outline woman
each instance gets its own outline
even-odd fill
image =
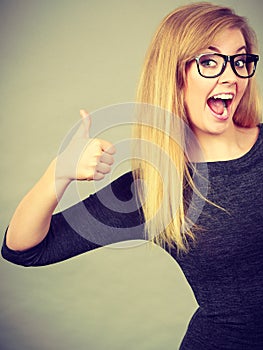
[[[196,3],[179,8],[165,18],[158,29],[147,55],[138,91],[138,102],[143,103],[138,113],[138,123],[134,131],[139,140],[139,161],[134,161],[132,173],[125,174],[112,184],[112,192],[123,202],[139,200],[142,206],[125,213],[108,210],[99,200],[108,194],[107,188],[62,213],[52,215],[57,203],[72,180],[100,180],[108,173],[113,162],[114,147],[106,141],[92,139],[86,146],[90,121],[85,111],[81,111],[83,125],[62,153],[51,164],[44,175],[18,206],[8,228],[2,250],[3,256],[10,261],[26,266],[50,264],[93,249],[100,245],[78,233],[78,227],[84,227],[91,237],[99,232],[101,236],[114,237],[116,230],[124,232],[133,227],[134,238],[143,238],[145,232],[151,240],[163,245],[179,263],[195,294],[199,307],[192,319],[181,345],[180,350],[237,349],[262,349],[263,343],[262,323],[263,319],[262,292],[263,269],[262,218],[263,130],[260,124],[260,111],[254,75],[258,59],[255,35],[244,18],[238,16],[229,9],[206,3]],[[188,139],[191,130],[201,147],[204,159],[200,159],[194,143]],[[159,150],[153,153],[158,165],[154,167],[149,162],[151,152],[156,145]],[[74,164],[71,154],[82,154],[78,162]],[[131,185],[135,178],[136,197],[132,197]],[[139,180],[143,180],[150,190],[145,193]],[[81,207],[91,214],[83,219]],[[96,229],[99,222],[104,224],[102,231]],[[69,220],[75,220],[79,226],[70,225]],[[164,152],[169,157],[161,157]]]

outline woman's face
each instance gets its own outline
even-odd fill
[[[225,70],[221,75],[215,78],[206,78],[201,76],[198,71],[196,62],[194,61],[189,64],[186,77],[185,96],[185,101],[193,130],[195,133],[216,134],[221,134],[227,131],[229,127],[233,124],[233,116],[238,105],[247,87],[248,79],[241,78],[236,75],[228,62]],[[241,54],[246,52],[245,45],[245,41],[241,32],[239,29],[226,29],[202,52],[199,54],[212,52],[227,55]],[[225,98],[229,100],[224,102]]]

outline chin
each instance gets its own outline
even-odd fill
[[[216,120],[210,116],[207,120],[202,123],[191,123],[191,125],[193,132],[197,135],[208,135],[206,136],[213,135],[221,135],[228,131],[233,125],[233,121],[231,117],[226,118],[228,119],[222,120]]]

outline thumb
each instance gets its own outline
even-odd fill
[[[91,124],[91,119],[88,113],[88,112],[83,109],[81,109],[80,112],[80,114],[82,118],[82,124],[84,127],[84,135],[82,135],[86,138],[89,138],[89,132]]]

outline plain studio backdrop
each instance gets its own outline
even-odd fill
[[[1,163],[1,228],[2,236],[16,206],[22,197],[39,178],[49,163],[56,155],[63,139],[79,119],[79,108],[85,108],[91,112],[111,106],[134,101],[136,89],[145,54],[153,34],[163,17],[178,6],[190,2],[174,0],[85,0],[0,0],[0,47]],[[54,350],[81,349],[104,350],[130,349],[143,350],[177,349],[196,305],[193,295],[176,262],[159,247],[150,248],[147,243],[128,248],[116,249],[105,247],[58,264],[40,268],[25,268],[15,266],[3,260],[0,265],[1,283],[0,342],[2,350]],[[228,0],[215,2],[233,7],[239,14],[247,16],[258,35],[262,46],[262,21],[263,1]],[[124,137],[120,127],[114,127],[110,134],[114,142]],[[103,117],[97,118],[94,113],[93,127],[104,128]],[[129,169],[129,163],[119,161],[117,173]],[[89,187],[82,184],[79,189],[80,196],[88,196]],[[262,62],[258,67],[258,80],[262,87]]]

